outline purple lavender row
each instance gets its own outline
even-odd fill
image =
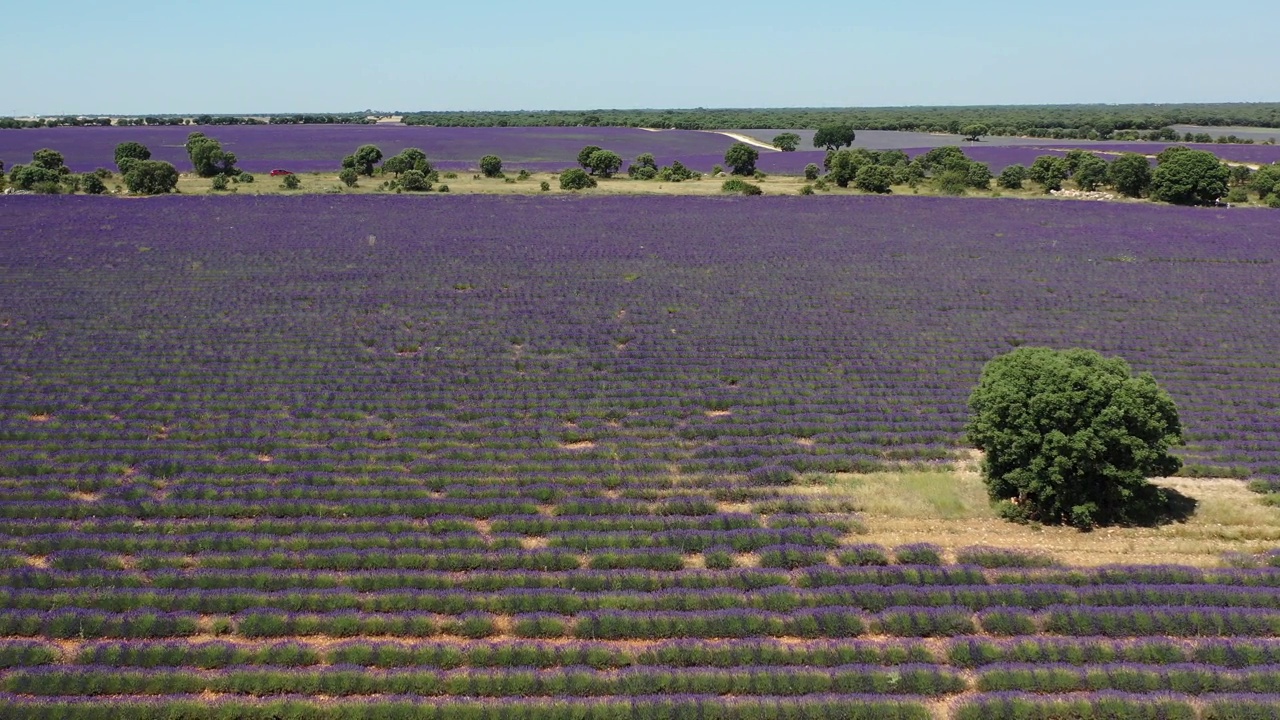
[[[746,595],[733,588],[663,589],[644,592],[611,590],[602,592],[547,588],[519,588],[490,592],[425,589],[357,592],[344,588],[266,591],[223,589],[90,588],[83,590],[0,590],[0,609],[47,610],[68,606],[117,612],[141,609],[225,613],[256,607],[316,612],[350,609],[378,612],[419,611],[454,614],[475,610],[509,613],[550,612],[568,615],[590,610],[685,611],[739,608],[783,612],[828,607],[850,607],[873,613],[904,607],[958,607],[977,614],[978,623],[988,632],[999,635],[1035,634],[1046,609],[1055,612],[1068,605],[1113,611],[1159,603],[1163,608],[1280,609],[1280,597],[1270,588],[1220,588],[1209,586],[1145,586],[1116,590],[1108,587],[1077,589],[1061,586],[1032,586],[1015,588],[982,586],[935,587],[864,585],[803,590],[782,586],[760,588]]]
[[[495,701],[457,700],[390,695],[365,700],[318,702],[310,696],[289,696],[265,701],[195,698],[183,694],[101,701],[54,697],[35,699],[0,693],[0,713],[12,720],[88,720],[102,717],[104,712],[117,720],[149,720],[157,716],[182,717],[191,720],[211,720],[228,717],[263,720],[288,714],[319,720],[340,720],[344,718],[411,717],[417,720],[454,720],[461,716],[477,720],[503,720],[515,716],[527,720],[561,720],[566,717],[605,718],[662,717],[672,720],[761,720],[802,715],[808,720],[931,720],[932,716],[921,698],[886,695],[814,695],[801,698],[769,697],[729,698],[712,695],[680,694],[638,696],[619,699],[507,699]]]
[[[888,669],[878,665],[840,665],[819,669],[750,665],[731,668],[671,668],[636,666],[603,672],[582,666],[544,670],[524,669],[442,671],[425,669],[374,671],[358,665],[338,665],[319,670],[233,667],[216,671],[173,670],[169,669],[132,670],[95,666],[38,668],[9,672],[0,678],[0,688],[7,692],[39,696],[76,696],[196,694],[211,692],[261,697],[296,693],[340,697],[393,693],[440,697],[560,697],[641,696],[656,693],[749,696],[793,696],[866,693],[891,695],[940,696],[963,692],[969,683],[953,671],[933,665],[905,664]],[[1263,677],[1258,670],[1251,677]]]
[[[1150,666],[1191,663],[1220,668],[1243,668],[1280,665],[1280,639],[1217,639],[1143,638],[1129,641],[1100,638],[1024,638],[1013,640],[964,637],[948,641],[937,652],[916,641],[813,640],[805,642],[762,640],[670,640],[634,649],[608,642],[573,641],[568,643],[532,641],[472,642],[396,642],[359,640],[321,646],[292,642],[252,645],[222,641],[190,642],[135,640],[84,644],[73,663],[133,667],[185,667],[218,668],[236,665],[308,666],[324,663],[387,668],[404,667],[552,667],[580,665],[601,669],[639,665],[660,665],[670,667],[734,667],[744,665],[803,665],[823,667],[848,664],[898,665],[907,662],[941,664],[962,668],[979,668],[1002,663],[1020,663],[1025,665],[1064,664],[1080,667],[1119,663],[1135,663]],[[7,667],[57,664],[61,652],[55,646],[31,641],[0,641],[0,656]]]

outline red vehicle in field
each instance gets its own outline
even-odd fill
[[[270,176],[277,176],[292,175],[295,174],[291,171],[281,169],[274,169],[270,171]]]

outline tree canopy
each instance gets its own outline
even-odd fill
[[[376,145],[366,144],[358,147],[352,155],[344,159],[343,166],[348,167],[347,161],[350,160],[350,167],[354,169],[361,175],[372,176],[375,165],[383,159],[383,153]]]
[[[824,148],[832,152],[842,147],[850,147],[856,138],[856,132],[852,124],[846,123],[838,123],[820,126],[815,133],[812,144],[816,148]]]
[[[1182,205],[1206,205],[1213,204],[1226,194],[1230,171],[1215,155],[1206,151],[1186,149],[1176,153],[1161,152],[1159,163],[1151,175],[1150,192],[1151,199]]]
[[[1108,182],[1120,193],[1129,197],[1139,197],[1146,192],[1150,184],[1151,176],[1151,170],[1148,158],[1138,153],[1123,153],[1108,165]]]
[[[785,152],[797,151],[801,139],[798,134],[790,132],[776,134],[770,143],[779,150]]]
[[[1148,478],[1174,474],[1182,464],[1168,450],[1182,441],[1179,417],[1173,401],[1149,374],[1133,375],[1127,362],[1080,348],[1062,351],[1042,347],[1022,347],[988,362],[969,400],[970,414],[966,429],[969,440],[985,453],[983,472],[990,497],[1010,519],[1072,525],[1086,530],[1097,525],[1156,522],[1174,512],[1174,497],[1148,482]]]
[[[585,166],[591,174],[604,178],[609,178],[620,170],[623,162],[622,158],[617,154],[611,151],[603,149],[595,149],[586,160]]]
[[[750,175],[754,173],[759,154],[757,149],[743,142],[736,142],[726,152],[724,158],[725,163],[734,175]]]
[[[121,166],[121,161],[127,158],[138,160],[149,160],[151,157],[151,152],[145,145],[132,141],[119,143],[115,148],[114,153],[114,161],[120,171],[125,173],[125,167]]]
[[[175,189],[179,178],[178,172],[172,164],[163,161],[143,160],[135,162],[125,174],[124,179],[125,184],[131,193],[147,195],[154,195],[167,193]]]
[[[495,155],[490,154],[482,157],[479,162],[479,166],[484,177],[498,177],[502,175],[502,168],[503,164],[501,158]]]

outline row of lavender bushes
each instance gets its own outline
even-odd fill
[[[983,668],[995,665],[1098,666],[1130,662],[1150,667],[1193,663],[1208,667],[1236,669],[1280,665],[1280,639],[1208,639],[1195,641],[1159,638],[1116,640],[1096,638],[1030,638],[1006,641],[971,637],[954,639],[938,650],[914,641],[820,640],[801,644],[770,640],[673,640],[636,648],[604,642],[578,641],[569,643],[529,641],[485,642],[400,642],[351,640],[331,645],[313,645],[296,641],[256,644],[210,641],[197,643],[157,640],[86,642],[75,655],[75,664],[120,667],[192,667],[211,669],[250,665],[293,667],[334,664],[382,668],[425,667],[448,670],[464,667],[554,667],[583,666],[601,670],[642,665],[676,667],[805,666],[945,664],[958,668]],[[0,668],[29,667],[60,664],[61,650],[51,643],[13,640],[0,642]]]

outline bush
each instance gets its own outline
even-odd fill
[[[301,182],[297,175],[289,174],[291,175],[285,175],[280,186],[285,189],[294,190],[301,187]]]
[[[1081,349],[1061,351],[1026,346],[988,362],[969,401],[971,415],[965,429],[971,442],[986,453],[982,468],[991,500],[1005,502],[1002,512],[1015,519],[1058,524],[1066,523],[1084,529],[1101,524],[1156,521],[1173,513],[1175,496],[1147,482],[1148,477],[1173,475],[1182,463],[1167,451],[1182,440],[1180,423],[1174,403],[1149,374],[1133,376],[1126,362]]]
[[[96,174],[85,174],[81,180],[81,188],[86,194],[96,195],[105,193],[107,188],[101,177]]]
[[[237,177],[238,182],[245,184],[250,184],[254,182],[255,178],[253,175],[247,172],[241,172]]]
[[[794,484],[797,478],[797,474],[792,468],[781,465],[766,465],[747,471],[746,478],[748,483],[754,486],[777,486]]]
[[[357,185],[359,174],[354,168],[344,168],[338,175],[339,180],[346,186],[350,188]]]
[[[918,543],[898,546],[893,549],[897,564],[908,565],[926,565],[937,566],[942,564],[941,553],[941,548],[935,545],[926,543]]]
[[[706,549],[703,554],[704,563],[707,568],[713,570],[725,570],[733,568],[735,565],[734,554],[731,549],[721,546]]]
[[[816,163],[808,163],[804,169],[804,179],[807,181],[813,181],[818,179],[821,171],[821,169]]]
[[[839,552],[838,557],[841,564],[845,566],[885,566],[889,565],[888,555],[882,546],[871,544],[860,544],[846,547]]]
[[[485,155],[480,159],[479,164],[482,174],[486,177],[493,178],[502,176],[502,161],[500,157],[493,155]]]
[[[857,171],[854,182],[855,187],[863,191],[881,194],[886,194],[890,192],[894,177],[893,169],[878,165],[864,165]]]
[[[723,182],[722,187],[723,192],[737,193],[748,196],[756,196],[764,194],[762,189],[758,186],[739,178],[733,178]]]
[[[1237,204],[1247,203],[1249,199],[1248,191],[1242,187],[1231,188],[1226,197],[1226,201],[1230,203]]]
[[[218,175],[213,178],[211,185],[211,189],[215,191],[224,191],[228,189],[228,181],[226,175]]]
[[[551,187],[549,182],[544,180],[539,183],[540,191],[545,192],[550,191]]]
[[[400,176],[399,183],[399,187],[405,191],[416,192],[423,192],[430,191],[432,187],[431,182],[427,180],[426,175],[420,171],[416,170],[407,170]]]
[[[956,196],[964,195],[969,185],[967,175],[964,171],[958,170],[947,170],[940,174],[935,179],[935,183],[939,192],[945,195]]]
[[[438,192],[445,193],[449,193],[450,189],[449,185],[445,184],[441,184],[438,188]]]
[[[1018,164],[1013,164],[1005,168],[1000,174],[997,180],[998,187],[1011,190],[1022,189],[1022,183],[1027,177],[1027,170],[1025,166]]]
[[[131,193],[150,195],[162,194],[167,193],[175,189],[179,178],[176,168],[169,162],[146,160],[144,161],[134,161],[124,176],[125,185]]]
[[[578,168],[572,168],[561,173],[559,181],[560,190],[581,190],[596,187],[597,183],[595,179],[589,175],[586,171]]]
[[[1265,203],[1268,208],[1276,209],[1280,209],[1280,191],[1273,193],[1267,197]]]
[[[812,185],[806,184],[799,189],[798,194],[804,196],[810,196],[816,194]]]
[[[1139,197],[1148,190],[1151,179],[1151,170],[1148,158],[1138,153],[1123,153],[1108,165],[1108,183],[1122,194],[1128,197]]]

